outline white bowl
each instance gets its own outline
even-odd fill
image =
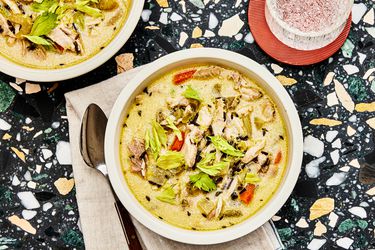
[[[220,49],[203,48],[201,49],[190,49],[173,53],[161,58],[147,66],[133,78],[120,94],[114,105],[108,121],[105,138],[105,157],[111,183],[120,200],[133,217],[153,231],[167,238],[180,242],[203,245],[220,243],[236,239],[255,230],[269,220],[279,210],[289,197],[294,187],[301,169],[303,150],[303,138],[301,125],[298,114],[292,101],[287,92],[277,79],[265,68],[249,58],[236,53]],[[273,99],[285,120],[289,141],[289,159],[287,169],[280,185],[276,192],[269,202],[254,215],[243,222],[228,228],[214,231],[192,231],[173,226],[157,218],[144,208],[137,200],[129,188],[124,177],[120,161],[120,135],[123,122],[128,110],[134,99],[149,83],[162,74],[174,68],[185,65],[205,62],[212,63],[235,69],[253,78]]]
[[[341,33],[344,29],[351,11],[354,1],[355,0],[345,0],[342,2],[345,2],[338,11],[339,11],[339,18],[331,26],[327,26],[325,29],[318,32],[313,31],[309,32],[304,32],[297,29],[291,26],[280,18],[278,13],[276,4],[276,0],[266,0],[265,13],[266,20],[269,27],[272,33],[282,42],[288,46],[296,49],[303,50],[313,50],[321,48],[326,46],[333,42]]]
[[[134,30],[140,18],[144,3],[144,0],[132,0],[131,7],[127,18],[121,29],[113,40],[102,50],[90,58],[78,64],[62,69],[38,69],[26,67],[15,63],[5,58],[0,55],[0,71],[6,74],[23,79],[40,82],[48,82],[64,80],[76,77],[84,74],[98,67],[104,63],[120,50],[129,38]]]

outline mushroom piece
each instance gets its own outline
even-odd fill
[[[262,97],[263,95],[263,93],[259,90],[251,87],[249,88],[240,88],[240,93],[241,93],[243,98],[248,101],[253,101],[258,99]]]
[[[199,124],[202,128],[206,130],[211,125],[212,119],[213,118],[212,115],[209,110],[207,106],[204,106],[204,107],[200,109],[197,120],[197,124]]]

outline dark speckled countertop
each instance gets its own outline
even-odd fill
[[[304,159],[299,181],[291,197],[273,219],[286,249],[375,249],[375,214],[375,185],[362,185],[358,180],[359,164],[360,159],[374,150],[375,110],[375,36],[374,15],[375,1],[356,1],[353,10],[353,22],[349,37],[340,51],[322,63],[306,67],[294,67],[278,63],[262,52],[254,41],[247,24],[247,0],[183,0],[179,1],[147,0],[139,23],[132,37],[118,54],[129,53],[134,54],[134,66],[145,64],[173,51],[193,47],[217,47],[239,52],[253,59],[268,68],[285,86],[295,103],[302,121],[304,137]],[[107,79],[117,73],[116,60],[112,58],[102,66],[88,74],[65,82],[38,84],[23,81],[0,73],[0,249],[47,249],[84,248],[75,196],[74,181],[70,158],[64,93]]]

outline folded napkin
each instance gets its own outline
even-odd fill
[[[113,250],[120,249],[128,249],[127,245],[117,213],[114,206],[114,199],[109,186],[106,180],[101,174],[85,165],[81,157],[79,147],[80,123],[86,108],[90,103],[95,103],[101,107],[108,116],[115,101],[120,92],[127,84],[131,84],[131,80],[140,69],[148,66],[146,65],[141,67],[133,69],[102,82],[76,91],[70,92],[65,95],[69,129],[73,169],[75,180],[77,199],[82,230],[86,249],[109,249]],[[184,244],[167,239],[149,230],[133,218],[142,246],[146,249],[153,250],[171,250],[178,249],[182,250],[195,249],[211,249],[215,248],[216,250],[227,249],[241,250],[250,249],[282,249],[282,244],[271,221],[267,223],[255,231],[239,239],[229,242],[212,246],[199,246]]]

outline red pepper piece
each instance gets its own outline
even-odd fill
[[[279,151],[276,156],[274,161],[274,165],[275,164],[281,163],[280,162],[282,158],[282,153],[283,152]]]
[[[240,195],[240,200],[246,204],[247,206],[253,198],[254,196],[255,188],[256,186],[252,184],[248,184],[246,187],[246,190],[242,193]]]
[[[183,133],[182,131],[182,140],[180,141],[176,135],[174,141],[172,144],[170,148],[173,151],[180,151],[184,143],[185,135],[184,131]]]
[[[174,75],[173,79],[173,83],[176,85],[180,85],[181,84],[189,79],[191,79],[197,70],[193,69],[195,70],[190,70],[182,72],[183,73],[179,73],[175,75]]]

